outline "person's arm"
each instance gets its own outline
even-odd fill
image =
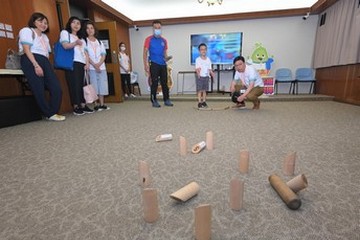
[[[69,33],[65,30],[63,30],[60,34],[60,41],[62,46],[66,49],[70,49],[76,47],[78,45],[82,45],[82,40],[78,39],[74,42],[71,43],[70,40],[70,33]],[[66,34],[66,38],[65,36]]]
[[[30,50],[30,45],[24,44],[22,44],[23,50],[26,55],[32,64],[33,64],[36,75],[40,77],[44,76],[43,70],[39,64],[37,62],[33,54]]]
[[[150,76],[150,71],[148,59],[148,49],[145,45],[143,51],[143,60],[144,68],[146,75],[146,76]]]

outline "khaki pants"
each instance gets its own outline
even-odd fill
[[[257,103],[259,101],[258,98],[258,97],[262,95],[264,91],[264,88],[262,87],[254,87],[248,94],[246,97],[247,99],[248,100],[254,103]],[[243,88],[243,86],[242,82],[240,82],[235,85],[235,91],[241,91],[239,90]]]

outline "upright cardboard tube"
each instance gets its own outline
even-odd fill
[[[206,147],[206,145],[205,141],[202,141],[196,144],[192,147],[192,153],[197,154],[201,151]]]
[[[149,223],[152,223],[156,221],[159,217],[159,211],[157,195],[157,190],[152,188],[145,188],[147,189],[143,189],[143,193],[142,195],[143,199],[144,215],[144,220]]]
[[[180,151],[180,155],[183,156],[185,156],[187,153],[187,142],[185,137],[181,136],[179,138]]]
[[[249,151],[247,150],[242,150],[240,151],[239,166],[239,171],[242,173],[248,173],[249,167]]]
[[[170,195],[170,197],[176,200],[184,202],[188,200],[198,194],[200,187],[196,182],[192,182],[188,184]]]
[[[243,198],[244,186],[244,182],[240,180],[237,178],[233,178],[230,182],[230,208],[233,210],[241,210],[243,207]]]
[[[283,162],[283,174],[289,176],[294,175],[295,165],[296,156],[296,152],[295,152],[288,154],[285,158]]]
[[[308,186],[308,182],[307,179],[304,174],[301,174],[290,180],[286,183],[291,190],[296,193],[304,189]]]
[[[207,133],[206,131],[206,146],[207,150],[213,150],[214,148],[214,135],[212,131],[208,131]]]
[[[301,205],[301,201],[298,197],[286,184],[280,177],[274,174],[269,176],[269,181],[271,185],[281,198],[287,206],[289,208],[293,210],[297,210]]]
[[[210,240],[211,238],[211,206],[208,204],[202,204],[195,208],[195,239],[198,240]]]
[[[139,173],[139,182],[140,186],[145,187],[149,186],[151,183],[150,172],[150,168],[147,162],[143,161],[139,161],[138,165]]]

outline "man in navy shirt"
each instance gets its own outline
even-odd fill
[[[166,60],[168,59],[167,50],[168,49],[167,40],[161,36],[161,22],[157,20],[152,22],[153,30],[153,35],[149,36],[145,39],[144,46],[143,56],[144,68],[146,73],[151,79],[151,98],[152,106],[157,108],[161,107],[156,98],[158,84],[159,78],[162,89],[163,94],[163,98],[165,106],[173,106],[173,105],[169,98],[169,89],[167,85],[167,69]]]

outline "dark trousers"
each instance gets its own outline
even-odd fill
[[[40,109],[43,113],[45,117],[50,117],[58,112],[60,107],[62,96],[62,92],[60,84],[58,79],[47,57],[37,54],[33,54],[37,62],[42,69],[45,76],[41,77],[36,75],[34,66],[24,53],[21,57],[21,67],[27,80],[33,94]],[[50,94],[50,98],[48,102],[45,94],[45,90],[48,90]]]
[[[74,62],[73,69],[74,70],[65,70],[65,75],[69,89],[70,97],[72,105],[76,105],[80,107],[81,104],[85,104],[85,102],[83,90],[84,82],[84,68],[85,64],[78,62]]]
[[[165,65],[160,65],[155,63],[151,63],[150,65],[151,85],[151,102],[157,101],[156,100],[156,96],[159,79],[160,79],[160,83],[162,88],[163,96],[163,100],[165,101],[169,99],[169,90],[167,84],[167,66]]]
[[[122,88],[124,94],[126,93],[130,94],[132,93],[131,88],[130,78],[130,74],[121,74],[121,78]]]

